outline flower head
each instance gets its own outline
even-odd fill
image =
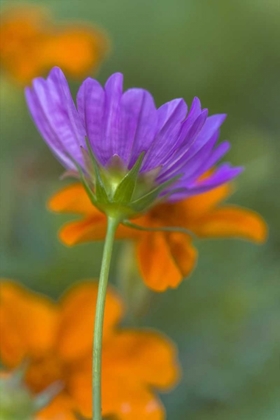
[[[5,9],[1,15],[0,30],[0,36],[1,40],[0,51],[1,67],[15,80],[22,84],[28,83],[34,78],[50,70],[55,65],[60,65],[68,75],[75,78],[82,77],[97,67],[104,57],[108,49],[108,42],[105,35],[99,30],[95,29],[89,25],[78,23],[76,22],[58,25],[54,23],[49,15],[48,11],[43,8],[34,6],[19,6]]]
[[[267,228],[265,222],[256,212],[238,206],[221,203],[232,193],[232,185],[224,184],[210,191],[176,202],[162,203],[152,208],[142,216],[134,219],[135,224],[148,231],[137,230],[121,225],[117,231],[117,238],[133,240],[135,248],[135,254],[140,272],[147,286],[157,291],[161,291],[177,287],[184,277],[188,277],[196,265],[197,252],[192,243],[193,235],[199,238],[239,238],[261,243],[267,238]],[[106,218],[102,213],[92,206],[81,184],[74,184],[63,189],[52,197],[49,203],[50,209],[57,212],[79,214],[83,219],[68,223],[60,230],[60,239],[69,246],[84,242],[104,239],[106,230]],[[176,231],[177,227],[188,230],[189,234]],[[163,231],[166,226],[173,227],[175,231]]]
[[[30,391],[37,398],[50,389],[55,384],[59,384],[58,391],[52,401],[37,413],[36,420],[75,420],[74,411],[86,417],[91,417],[91,391],[92,313],[95,309],[97,293],[97,282],[85,281],[71,288],[56,304],[46,297],[30,292],[18,284],[3,280],[0,284],[0,357],[5,369],[12,371],[25,362],[26,372],[24,378],[24,392]],[[121,329],[117,327],[124,313],[123,303],[114,290],[109,289],[106,299],[103,345],[102,388],[103,416],[115,415],[121,420],[136,420],[141,419],[164,420],[164,410],[160,401],[151,389],[166,390],[173,386],[178,380],[179,369],[174,345],[163,335],[151,330],[141,330]]]
[[[166,103],[157,109],[150,93],[143,89],[134,88],[123,92],[123,76],[119,73],[114,74],[107,80],[104,89],[97,80],[89,78],[84,81],[77,94],[77,108],[73,102],[66,79],[59,68],[54,68],[47,79],[38,78],[34,80],[32,88],[26,88],[27,101],[35,123],[48,145],[65,168],[72,173],[79,171],[93,202],[106,213],[117,206],[128,216],[134,215],[144,211],[160,199],[167,201],[177,201],[209,190],[232,179],[240,173],[241,168],[233,168],[227,163],[218,166],[207,179],[201,179],[201,175],[216,164],[231,146],[227,141],[217,145],[220,128],[225,118],[224,114],[208,117],[207,109],[201,109],[200,101],[195,97],[189,111],[184,99],[176,99]]]

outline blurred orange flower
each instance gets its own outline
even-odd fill
[[[55,65],[60,67],[71,77],[77,78],[85,76],[98,66],[103,59],[108,49],[108,42],[107,38],[101,31],[83,23],[70,23],[57,25],[53,23],[47,11],[37,6],[24,6],[8,9],[1,14],[0,31],[0,58],[1,66],[9,75],[22,84],[27,84],[35,77],[46,73]]]
[[[232,192],[232,186],[227,183],[208,192],[173,203],[159,204],[141,217],[133,220],[134,223],[142,227],[160,229],[156,231],[140,231],[124,226],[120,226],[117,232],[117,238],[135,240],[136,255],[140,272],[147,286],[157,291],[163,291],[169,288],[176,288],[184,277],[188,276],[196,265],[197,252],[192,243],[191,233],[172,232],[160,231],[163,226],[184,228],[200,238],[239,238],[261,243],[265,241],[267,234],[267,227],[263,219],[256,212],[233,205],[221,204]],[[82,185],[74,184],[63,189],[54,195],[49,202],[49,208],[54,211],[64,213],[74,213],[82,215],[82,220],[71,222],[65,225],[61,230],[59,236],[64,243],[71,246],[83,242],[104,239],[106,230],[106,217],[92,205]]]
[[[49,405],[37,414],[36,420],[75,420],[74,412],[78,412],[89,418],[91,414],[91,354],[94,311],[97,294],[97,282],[85,281],[71,288],[56,305],[48,298],[29,291],[17,284],[10,281],[1,281],[0,286],[0,357],[5,368],[14,369],[24,361],[28,364],[24,382],[35,395],[43,391],[52,384],[60,382],[62,390]],[[103,416],[116,415],[123,420],[138,420],[143,419],[160,420],[165,418],[164,409],[152,389],[167,390],[177,382],[179,373],[175,347],[166,337],[154,331],[121,329],[116,327],[124,313],[123,303],[113,290],[109,288],[106,300],[103,343],[103,359],[102,374]]]

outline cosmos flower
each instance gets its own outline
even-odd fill
[[[95,308],[97,292],[97,283],[92,281],[84,281],[73,287],[56,303],[46,297],[27,290],[18,284],[8,281],[2,281],[0,285],[0,354],[2,363],[6,371],[11,371],[25,362],[26,370],[24,385],[36,396],[48,389],[54,384],[59,384],[59,392],[48,405],[37,413],[36,420],[75,420],[74,412],[91,417],[91,364],[93,312]],[[103,342],[102,399],[104,416],[116,415],[119,420],[138,420],[142,419],[161,420],[165,418],[164,409],[154,390],[168,390],[177,382],[179,373],[176,350],[171,341],[158,332],[146,329],[134,330],[117,327],[124,314],[123,303],[113,289],[108,289],[106,301]]]
[[[8,75],[21,84],[29,83],[33,78],[47,72],[55,65],[59,65],[70,77],[79,78],[97,68],[107,52],[108,48],[108,42],[106,37],[101,31],[94,28],[90,25],[74,22],[58,25],[53,23],[52,19],[47,10],[38,6],[31,5],[27,6],[20,6],[4,9],[1,15],[0,30],[0,55],[1,67]]]
[[[184,99],[175,99],[166,103],[157,109],[150,93],[143,89],[134,88],[123,92],[123,76],[119,73],[114,74],[107,80],[104,89],[97,80],[89,78],[84,81],[77,94],[77,108],[73,102],[66,79],[59,68],[54,68],[46,80],[40,78],[34,79],[32,87],[26,89],[27,102],[35,123],[45,141],[57,158],[71,175],[78,173],[83,180],[93,203],[108,215],[117,210],[121,213],[122,219],[134,216],[142,212],[159,201],[175,202],[212,189],[234,178],[241,172],[242,168],[234,168],[228,163],[216,165],[229,149],[230,145],[227,141],[217,144],[221,125],[225,119],[225,115],[221,114],[208,117],[208,111],[201,108],[200,101],[195,97],[189,111]],[[202,179],[201,175],[214,166],[215,168],[209,177]]]
[[[161,291],[177,287],[184,277],[189,276],[195,266],[197,258],[197,252],[193,245],[193,235],[199,238],[238,238],[260,243],[265,241],[267,234],[267,227],[262,217],[252,210],[229,204],[224,204],[223,201],[231,194],[233,187],[229,184],[224,184],[210,191],[175,202],[159,204],[140,217],[133,219],[134,223],[143,228],[152,228],[156,231],[139,231],[122,225],[118,228],[116,238],[121,239],[129,239],[133,241],[137,263],[143,279],[147,286],[157,291]],[[63,226],[59,234],[60,238],[65,244],[70,246],[84,242],[104,239],[106,231],[106,219],[105,215],[93,207],[81,184],[73,184],[56,193],[49,201],[49,208],[55,212],[81,215],[81,220],[72,221]],[[180,232],[172,232],[160,230],[167,226],[188,229],[189,234]]]

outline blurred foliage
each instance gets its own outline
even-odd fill
[[[280,4],[278,0],[235,0],[210,2],[205,0],[143,0],[138,2],[129,0],[63,0],[33,1],[48,6],[60,20],[86,20],[106,29],[112,39],[112,54],[96,75],[102,83],[113,71],[122,71],[125,75],[125,87],[138,86],[150,89],[158,104],[176,97],[184,97],[189,104],[196,94],[211,113],[228,112],[228,118],[221,135],[233,142],[229,158],[235,164],[245,164],[246,170],[238,181],[238,189],[231,200],[260,212],[269,224],[270,236],[266,245],[260,247],[240,241],[197,241],[200,256],[198,265],[191,279],[186,281],[176,290],[153,296],[145,314],[137,320],[137,324],[161,329],[178,343],[180,359],[184,369],[184,377],[177,390],[163,397],[169,419],[188,420],[278,420],[280,415],[279,391],[280,387],[279,362],[280,340],[280,262],[279,258],[280,242],[279,152],[280,122],[279,116],[280,68]],[[50,214],[45,207],[48,197],[67,181],[58,181],[62,170],[41,139],[28,115],[21,88],[13,85],[5,75],[1,75],[0,91],[1,177],[1,227],[0,262],[2,275],[21,281],[30,287],[56,297],[67,287],[77,280],[98,275],[102,244],[88,244],[70,248],[64,247],[57,239],[57,230],[67,217]],[[116,268],[120,249],[118,244],[113,262]],[[16,4],[9,0],[0,2],[1,7]],[[117,281],[112,269],[112,282]],[[77,84],[73,84],[73,93],[77,90]]]

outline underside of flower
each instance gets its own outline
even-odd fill
[[[86,175],[83,170],[76,162],[77,169],[85,189],[93,204],[106,214],[121,221],[127,218],[134,217],[138,214],[145,211],[158,200],[165,199],[168,193],[164,191],[167,187],[175,182],[180,176],[176,176],[158,185],[155,178],[156,178],[152,171],[142,174],[139,171],[145,155],[141,153],[134,166],[128,171],[124,169],[118,157],[109,165],[105,168],[100,167],[92,152],[89,143],[88,148],[84,153],[88,153],[87,160],[91,163],[87,167]]]
[[[241,172],[243,168],[234,168],[225,163],[217,167],[207,179],[201,179],[201,175],[218,163],[231,146],[227,141],[217,144],[220,128],[225,118],[224,114],[208,117],[208,111],[201,109],[200,101],[195,97],[189,111],[184,99],[175,99],[166,103],[157,109],[150,93],[146,90],[135,88],[122,92],[123,76],[119,73],[113,74],[106,83],[104,89],[96,80],[89,78],[84,81],[77,94],[77,107],[73,102],[67,82],[60,68],[54,68],[47,79],[39,78],[35,79],[32,88],[26,88],[26,96],[30,111],[39,130],[50,148],[69,173],[78,173],[93,203],[106,213],[123,212],[129,217],[144,211],[160,199],[167,201],[175,201],[207,191],[234,178]]]

